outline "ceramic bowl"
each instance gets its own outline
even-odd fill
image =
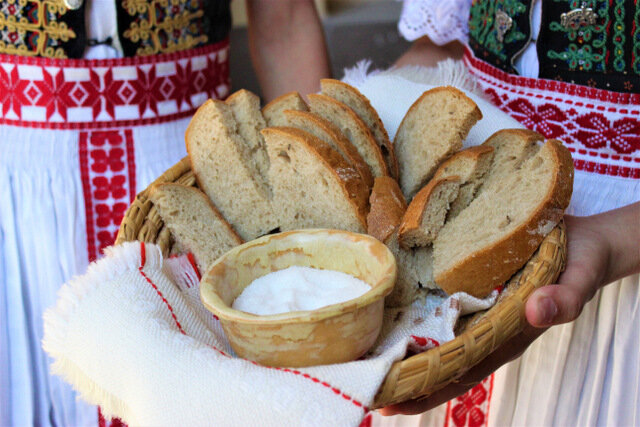
[[[216,261],[202,279],[200,288],[202,303],[218,317],[232,347],[238,356],[269,366],[285,367],[298,367],[346,362],[360,357],[374,344],[382,325],[385,296],[391,292],[396,279],[396,264],[393,256],[386,246],[371,236],[338,230],[313,229],[279,233],[262,237],[234,248]],[[300,311],[264,316],[251,314],[231,308],[233,302],[254,279],[291,266],[303,266],[344,272],[364,281],[371,286],[370,290],[358,298],[310,311]]]

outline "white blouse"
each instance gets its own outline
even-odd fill
[[[471,4],[472,0],[404,0],[403,6],[398,26],[401,34],[405,39],[412,41],[426,35],[436,44],[441,45],[457,40],[465,44],[468,40],[468,22]],[[534,0],[531,25],[532,29],[531,41],[514,62],[514,66],[521,76],[538,78],[539,67],[535,42],[539,35],[541,19],[541,1]]]

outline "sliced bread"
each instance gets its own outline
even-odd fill
[[[392,177],[397,179],[398,175],[398,164],[392,144],[389,139],[388,134],[378,114],[369,101],[363,94],[354,87],[341,81],[333,79],[323,79],[320,81],[321,87],[321,93],[337,100],[343,103],[352,109],[371,131],[376,142],[380,148],[389,172]]]
[[[427,91],[418,98],[406,113],[395,136],[394,145],[399,164],[399,180],[401,188],[407,200],[411,200],[416,193],[427,183],[442,162],[462,148],[462,143],[473,125],[483,117],[476,104],[460,90],[452,87],[438,87]]]
[[[435,180],[455,176],[460,177],[460,186],[457,196],[451,205],[446,219],[450,219],[456,216],[471,203],[483,181],[492,163],[494,148],[489,145],[482,145],[480,146],[471,147],[455,154],[441,165],[432,179]]]
[[[373,135],[367,126],[352,109],[343,103],[325,95],[319,94],[309,94],[308,99],[310,110],[321,117],[337,126],[358,151],[362,157],[369,166],[374,177],[384,176],[389,175],[385,161],[380,148],[375,141]]]
[[[287,119],[284,115],[283,112],[287,110],[308,111],[309,109],[303,98],[302,98],[298,92],[290,92],[274,99],[263,107],[262,112],[268,126],[271,127],[277,127],[288,126]]]
[[[271,204],[269,184],[260,173],[251,159],[250,150],[237,132],[237,126],[231,107],[222,101],[210,100],[199,107],[186,130],[186,145],[193,171],[199,186],[243,239],[248,241],[267,233],[278,227]]]
[[[205,273],[210,265],[219,257],[235,246],[243,243],[242,239],[224,219],[204,193],[194,187],[171,183],[164,183],[153,186],[150,197],[164,222],[171,232],[178,245],[184,250],[191,252],[194,256],[198,267],[201,273]]]
[[[397,228],[407,208],[407,204],[396,180],[388,176],[385,176],[376,178],[369,199],[370,209],[367,217],[368,233],[384,243]]]
[[[266,123],[262,115],[260,107],[260,100],[258,96],[247,90],[242,89],[234,93],[225,100],[226,104],[230,106],[237,125],[237,129],[238,133],[248,148],[250,158],[260,175],[265,179],[269,165],[268,157],[263,139],[259,131],[266,127]]]
[[[463,291],[478,297],[483,297],[496,287],[502,284],[526,263],[543,239],[561,219],[571,197],[573,178],[573,165],[570,153],[559,141],[550,140],[516,166],[505,167],[495,163],[508,150],[504,148],[496,150],[492,167],[486,180],[495,183],[489,186],[485,183],[475,199],[459,215],[445,223],[433,244],[434,272],[435,283],[448,293]],[[491,177],[491,173],[499,173],[501,177],[498,181]]]
[[[396,181],[390,177],[377,177],[370,196],[370,210],[367,217],[368,227],[368,233],[386,244],[395,257],[397,265],[397,276],[396,283],[392,292],[385,300],[385,305],[389,307],[398,307],[410,304],[429,288],[436,288],[433,278],[432,269],[432,247],[416,248],[407,250],[400,247],[398,239],[398,227],[407,205],[403,195]]]
[[[305,111],[287,110],[283,112],[289,126],[308,132],[327,143],[342,156],[350,164],[357,170],[366,186],[370,188],[373,186],[373,177],[370,169],[357,150],[335,125],[315,114]]]
[[[399,242],[402,247],[407,249],[430,245],[437,236],[444,223],[451,204],[458,195],[461,179],[457,176],[450,176],[445,178],[433,179],[416,194],[402,219],[399,229]]]
[[[366,232],[366,216],[368,205],[368,191],[357,171],[327,144],[309,133],[298,129],[275,127],[262,130],[270,160],[269,178],[273,187],[274,215],[278,220],[281,231],[306,228],[332,228],[360,232]]]

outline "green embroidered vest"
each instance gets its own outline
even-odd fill
[[[569,82],[621,92],[640,92],[640,1],[634,0],[541,0],[542,4],[542,15],[540,33],[536,43],[539,65],[539,77]],[[517,73],[512,63],[531,41],[531,26],[532,0],[473,0],[469,22],[469,44],[476,56],[509,73]]]

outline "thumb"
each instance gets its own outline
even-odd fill
[[[570,322],[576,319],[580,314],[584,306],[592,297],[598,288],[598,283],[589,270],[577,266],[573,268],[568,268],[561,276],[558,284],[545,286],[533,292],[527,301],[525,311],[527,320],[532,326],[540,328]]]

